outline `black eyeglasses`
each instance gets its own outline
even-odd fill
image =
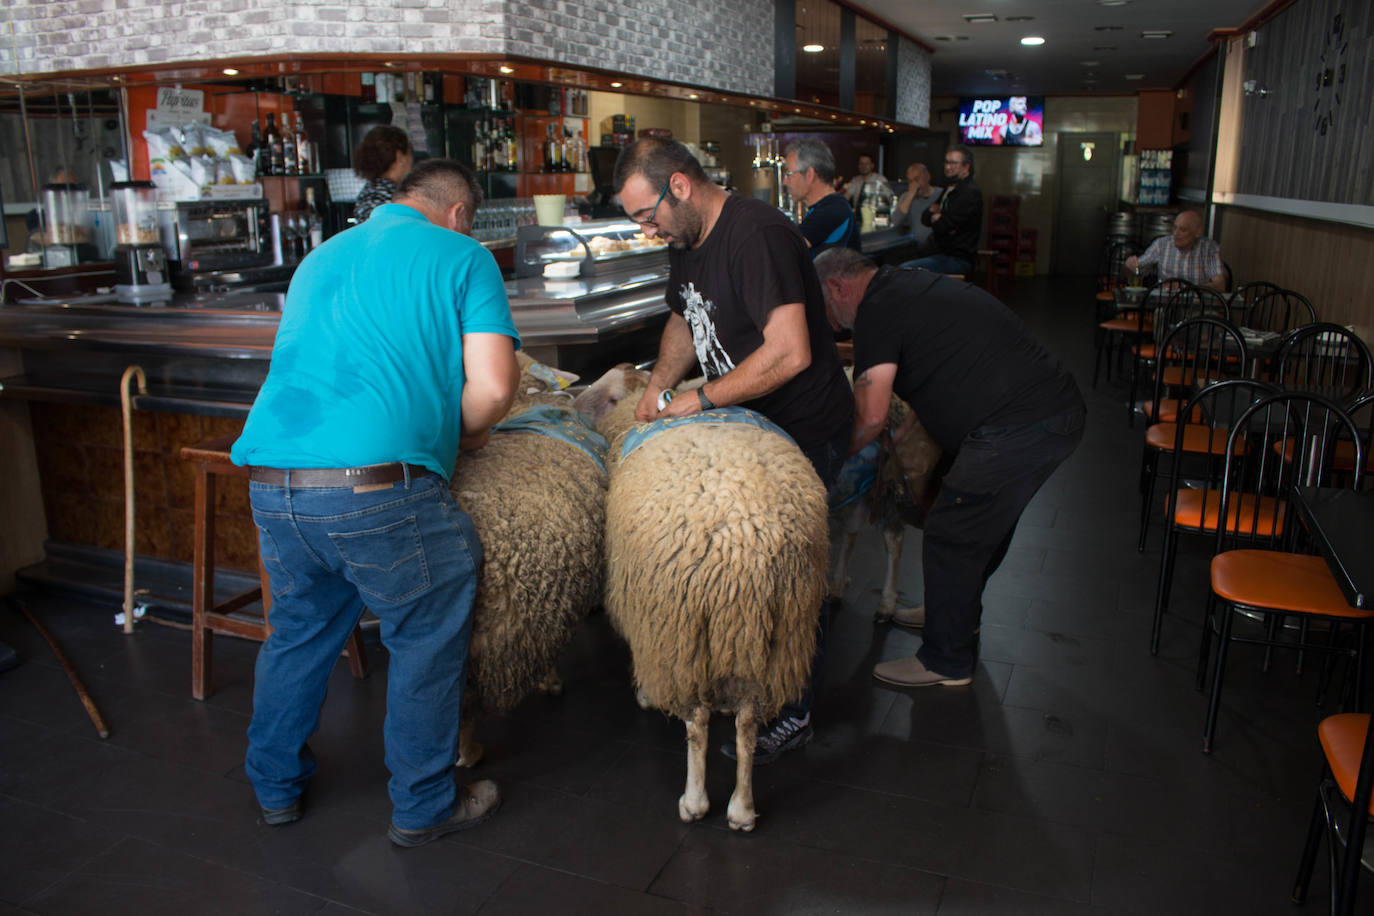
[[[656,214],[658,209],[661,205],[670,187],[670,180],[663,188],[647,218],[640,218],[637,216],[630,216],[631,221],[642,226],[658,227],[655,221]]]

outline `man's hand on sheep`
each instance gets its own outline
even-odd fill
[[[640,422],[644,422],[659,418],[660,414],[658,408],[658,397],[661,389],[651,384],[644,391],[636,407],[635,414],[635,419]]]

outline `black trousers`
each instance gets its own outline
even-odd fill
[[[981,596],[987,581],[1003,560],[1022,512],[1042,485],[1082,439],[1086,410],[1081,406],[1036,422],[1018,426],[980,427],[965,437],[925,522],[923,543],[923,561],[926,619],[919,659],[928,669],[949,677],[971,677],[975,663],[975,645],[982,612]]]

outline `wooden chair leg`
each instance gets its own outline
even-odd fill
[[[370,672],[368,660],[360,626],[356,626],[347,643],[346,653],[348,657],[350,670],[355,679],[365,679]]]
[[[213,595],[214,565],[214,515],[215,481],[202,464],[196,467],[195,492],[195,525],[193,551],[192,674],[192,696],[198,700],[205,700],[208,693],[208,685],[212,683],[213,661],[213,633],[210,628],[207,613],[214,605]]]

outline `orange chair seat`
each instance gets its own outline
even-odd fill
[[[1204,424],[1187,424],[1184,429],[1182,448],[1188,454],[1201,454],[1224,455],[1229,430],[1220,428],[1214,430]],[[1177,433],[1177,423],[1156,423],[1146,430],[1146,444],[1153,448],[1164,451],[1170,451],[1174,449]],[[1244,454],[1246,447],[1246,440],[1239,436],[1232,451],[1237,455]]]
[[[1115,293],[1110,290],[1096,292],[1096,300],[1106,302],[1115,302]]]
[[[1271,497],[1259,497],[1258,507],[1255,495],[1243,494],[1238,502],[1233,496],[1227,512],[1227,529],[1241,534],[1271,537],[1282,533],[1287,503],[1278,503]],[[1184,489],[1176,493],[1177,510],[1172,514],[1173,522],[1179,527],[1208,531],[1216,530],[1222,494],[1214,490],[1200,490]]]
[[[1334,446],[1331,467],[1338,472],[1348,472],[1353,470],[1355,462],[1355,444],[1347,439],[1339,439]],[[1273,444],[1275,451],[1283,456],[1285,461],[1292,462],[1296,442],[1290,437]],[[1365,466],[1366,472],[1374,472],[1374,449],[1370,449],[1366,456]]]
[[[1131,348],[1134,355],[1143,359],[1151,359],[1155,358],[1157,351],[1156,345],[1151,343],[1135,345]]]
[[[1204,369],[1192,366],[1166,366],[1162,372],[1162,379],[1165,384],[1170,386],[1205,385],[1221,380],[1221,374],[1215,369]]]
[[[1359,768],[1371,718],[1369,714],[1348,713],[1329,716],[1320,723],[1318,733],[1326,758],[1336,782],[1348,802],[1354,797]],[[1374,800],[1371,800],[1370,814],[1374,816]]]
[[[1305,613],[1345,619],[1364,620],[1374,618],[1374,611],[1360,610],[1350,606],[1322,557],[1264,550],[1244,549],[1223,552],[1214,557],[1211,564],[1211,582],[1213,591],[1225,600],[1250,607],[1265,608],[1294,613]]]
[[[1135,318],[1116,318],[1099,322],[1098,327],[1103,330],[1114,332],[1129,333],[1148,332],[1152,329],[1147,325],[1143,329]]]
[[[1154,408],[1153,401],[1144,401],[1141,406],[1143,413],[1147,419],[1156,420],[1161,423],[1171,423],[1177,420],[1179,411],[1182,405],[1180,401],[1173,399],[1163,399],[1160,405],[1158,416],[1154,416]],[[1201,424],[1203,417],[1200,406],[1195,406],[1189,422]]]

